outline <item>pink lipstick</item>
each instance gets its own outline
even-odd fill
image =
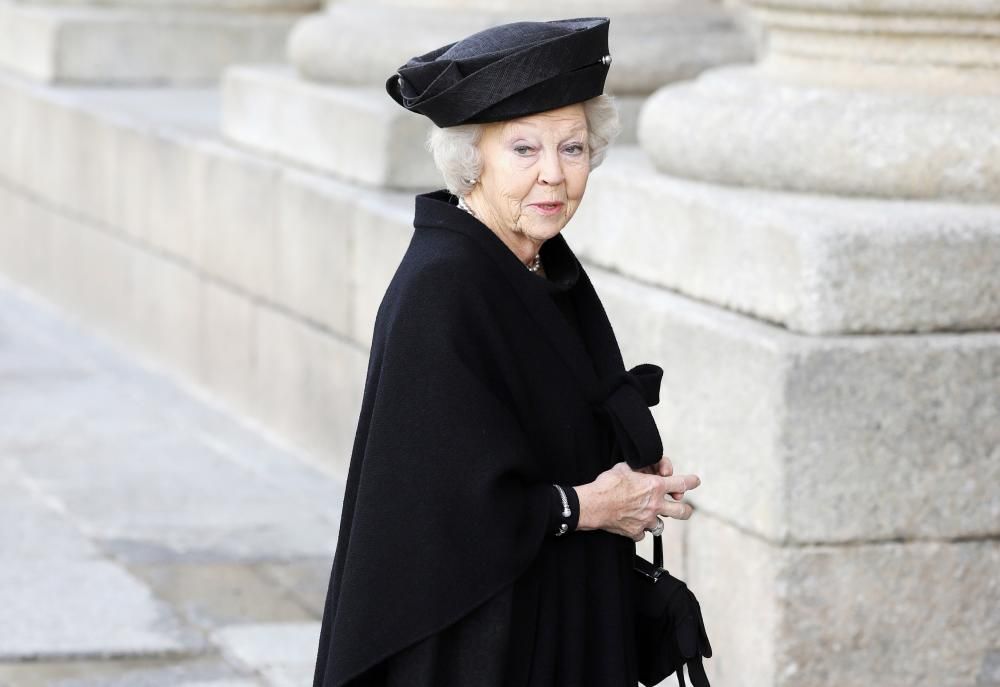
[[[564,208],[564,203],[560,202],[554,202],[550,203],[534,203],[529,206],[535,208],[538,213],[542,215],[553,215],[558,213]]]

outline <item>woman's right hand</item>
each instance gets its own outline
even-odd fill
[[[647,530],[656,527],[657,515],[687,520],[694,510],[691,505],[680,500],[686,491],[698,487],[701,479],[695,474],[663,475],[635,471],[624,462],[620,462],[599,475],[593,482],[575,487],[580,503],[580,514],[577,530],[601,529],[627,537],[637,542],[643,539]]]

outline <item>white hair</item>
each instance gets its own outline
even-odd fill
[[[446,186],[451,193],[457,196],[465,196],[470,192],[481,173],[483,161],[478,146],[485,124],[466,124],[442,128],[433,127],[428,137],[427,147],[433,155],[435,164],[443,176]],[[582,102],[588,128],[588,148],[590,152],[589,162],[591,171],[601,164],[608,148],[621,131],[621,127],[617,107],[611,96],[603,94]]]

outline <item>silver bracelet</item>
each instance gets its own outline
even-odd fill
[[[558,490],[563,506],[562,517],[571,517],[571,511],[569,505],[568,499],[564,490],[559,484],[552,484]],[[568,523],[561,523],[559,529],[554,536],[560,536],[564,534],[568,531]]]

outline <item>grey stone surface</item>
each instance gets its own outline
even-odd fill
[[[214,631],[211,636],[212,641],[221,648],[223,654],[235,662],[263,674],[273,687],[284,687],[297,684],[305,684],[312,678],[312,670],[305,669],[315,662],[320,630],[319,622],[298,623],[251,623],[229,626]]]
[[[146,658],[133,656],[113,659],[67,660],[50,660],[0,663],[0,683],[6,687],[262,687],[262,683],[248,675],[244,675],[217,656],[207,657],[189,657]]]
[[[151,595],[148,589],[118,565],[109,561],[88,559],[51,560],[23,558],[15,561],[7,560],[0,564],[0,607],[5,608],[0,623],[0,659],[107,654],[121,655],[177,653],[199,649],[201,641],[197,635],[184,629],[170,608]]]
[[[705,184],[658,173],[636,148],[616,148],[590,178],[585,199],[565,234],[576,250],[589,261],[627,275],[809,334],[867,333],[1000,328],[1000,206],[842,198]]]
[[[760,687],[885,685],[893,687],[992,684],[977,677],[988,674],[1000,638],[1000,580],[996,575],[1000,546],[995,539],[961,542],[891,542],[867,545],[774,547],[704,513],[695,513],[685,530],[686,582],[699,598],[715,654],[707,664],[712,682]],[[731,571],[736,577],[719,576],[718,570]]]
[[[14,252],[0,255],[4,270],[31,283],[46,296],[74,308],[86,320],[99,324],[161,365],[190,380],[220,383],[219,396],[228,404],[289,437],[317,454],[331,456],[330,462],[342,468],[346,465],[368,356],[362,348],[289,311],[248,298],[246,293],[203,277],[192,266],[133,246],[91,224],[62,216],[43,206],[22,203],[20,197],[0,189],[0,202],[13,209],[17,223],[0,227],[6,245],[15,246]],[[39,247],[32,243],[41,233],[60,249],[47,252],[48,270],[33,269],[43,258],[31,254]],[[296,385],[286,373],[298,380],[313,379],[313,383]],[[111,279],[90,279],[91,274],[110,275]],[[336,278],[350,282],[355,277],[344,275]],[[86,437],[78,436],[69,440],[79,443]],[[28,256],[17,253],[25,245]],[[316,279],[323,279],[317,264]]]
[[[355,296],[352,329],[352,337],[369,349],[378,307],[395,270],[403,256],[412,236],[413,212],[413,199],[399,196],[384,196],[377,198],[369,198],[359,203],[352,261],[357,270],[355,274]]]
[[[871,683],[896,687],[930,687],[934,685],[974,685],[1000,644],[1000,581],[995,573],[1000,567],[1000,542],[990,541],[912,543],[878,546],[793,550],[776,583],[783,593],[782,632],[787,640],[778,643],[778,685],[816,684],[822,687],[849,684],[856,679],[857,666],[865,666]]]
[[[257,570],[258,574],[279,585],[284,591],[317,619],[321,618],[328,588],[332,566],[332,555],[319,559],[288,562],[266,563],[260,565]]]
[[[4,228],[19,253],[3,255],[8,271],[48,279],[52,289],[63,287],[98,315],[129,319],[124,294],[149,274],[149,292],[163,279],[189,282],[178,286],[176,295],[154,293],[149,297],[164,304],[134,303],[140,315],[177,304],[191,313],[195,297],[189,280],[179,269],[207,277],[241,296],[249,294],[361,342],[354,331],[351,298],[356,284],[378,265],[351,262],[356,233],[368,230],[355,222],[354,208],[366,205],[360,189],[312,174],[299,173],[219,142],[212,128],[218,112],[216,100],[203,90],[164,91],[43,88],[0,77],[0,97],[5,98],[0,114],[14,144],[0,155],[0,175],[8,186],[5,211],[14,221]],[[183,337],[198,326],[195,321],[173,321],[155,339],[169,343],[182,360],[190,355]],[[134,272],[120,264],[133,248],[139,248],[173,265],[139,265]],[[396,204],[412,208],[412,194],[380,194],[375,205]],[[70,255],[86,257],[73,263],[53,269],[50,261]],[[65,161],[54,171],[39,160],[49,154]],[[212,289],[213,308],[228,308],[225,298]],[[112,279],[81,279],[81,272],[115,275]],[[46,199],[42,205],[24,201],[24,193]],[[72,234],[52,238],[65,225],[73,226]],[[53,124],[52,130],[36,125],[40,121]],[[137,329],[144,332],[150,323],[140,323]],[[114,303],[126,312],[113,312]]]
[[[996,7],[989,2],[957,2],[949,0],[881,3],[877,13],[859,3],[822,0],[798,0],[780,3],[752,0],[746,4],[755,20],[768,35],[767,51],[760,66],[763,71],[786,81],[830,85],[841,88],[934,93],[948,96],[958,93],[989,93],[1000,96],[1000,69],[989,47],[991,38],[1000,35],[1000,22],[996,17]]]
[[[312,620],[312,615],[299,604],[286,587],[276,584],[255,565],[238,562],[209,563],[158,562],[128,566],[131,572],[146,582],[158,597],[169,603],[190,623],[202,628],[214,628],[240,622],[290,622]],[[322,590],[310,589],[311,595],[323,598]]]
[[[74,6],[44,5],[5,1],[0,4],[0,66],[31,78],[49,82],[131,84],[212,82],[226,65],[241,61],[281,61],[286,37],[299,14],[294,13],[265,11],[241,13],[222,11],[211,12],[163,3],[158,7],[108,7],[98,3]],[[128,51],[128,59],[121,59],[123,49]]]
[[[263,549],[273,556],[319,555],[331,549],[335,539],[335,521],[319,509],[327,504],[306,501],[218,455],[203,444],[176,439],[169,425],[149,434],[136,432],[131,438],[132,452],[125,441],[96,438],[83,449],[88,461],[73,459],[82,453],[76,450],[42,451],[24,469],[78,516],[91,535],[101,539],[130,540],[157,544],[179,552],[224,558],[248,558]],[[132,454],[133,460],[121,461],[122,452]],[[177,508],[182,503],[198,504],[193,508]],[[202,479],[192,482],[190,474],[199,474]],[[317,538],[315,533],[326,530],[326,536]],[[220,484],[229,485],[220,494]]]
[[[61,504],[47,499],[37,485],[24,478],[6,481],[11,472],[6,466],[0,465],[0,561],[27,559],[44,561],[52,559],[52,565],[58,566],[60,558],[89,558],[97,555],[98,551],[91,541],[85,537],[61,511]],[[5,441],[1,452],[8,455],[17,450]]]
[[[198,203],[177,203],[177,197],[190,197],[203,188],[203,156],[195,155],[183,144],[196,134],[200,140],[212,139],[217,125],[218,92],[202,89],[163,89],[53,88],[0,74],[3,124],[10,135],[0,139],[0,176],[29,192],[40,194],[48,203],[86,219],[121,228],[124,234],[179,256],[194,256],[195,239],[204,206]],[[58,167],[45,163],[58,157]]]
[[[47,6],[111,7],[145,9],[182,9],[201,10],[210,12],[231,11],[241,12],[250,11],[302,11],[315,9],[319,3],[315,0],[17,0],[26,5]]]
[[[243,169],[238,162],[247,155],[219,149],[209,154],[194,146],[187,153],[203,162],[189,167],[203,170],[210,189],[231,189],[225,192],[205,192],[205,207],[212,207],[211,216],[195,223],[203,229],[188,243],[192,254],[167,258],[153,250],[137,251],[101,228],[74,221],[52,221],[51,214],[39,209],[23,212],[23,225],[10,227],[13,232],[43,226],[58,234],[52,245],[75,246],[48,255],[61,266],[45,292],[121,332],[122,336],[183,374],[219,386],[222,398],[238,409],[252,414],[269,413],[267,423],[280,425],[307,447],[335,454],[343,462],[343,442],[336,444],[357,403],[367,356],[344,340],[345,355],[273,361],[275,355],[309,352],[319,355],[336,342],[321,343],[323,327],[333,326],[342,331],[351,327],[349,297],[355,276],[342,268],[351,251],[353,226],[345,216],[342,224],[331,224],[321,210],[330,206],[304,183],[283,182],[275,167],[259,164]],[[339,380],[326,405],[319,406],[310,386],[288,387],[290,395],[305,394],[289,406],[283,403],[287,396],[273,397],[269,390],[288,381],[267,376],[281,371],[280,365],[303,366],[302,375],[344,360],[354,368],[330,370]],[[317,208],[309,223],[301,223],[304,197],[317,197]],[[89,279],[92,274],[130,275],[125,284]],[[236,211],[246,194],[262,199],[262,206]],[[298,408],[312,413],[300,424],[291,412]],[[312,264],[295,264],[297,255],[313,255]],[[269,307],[246,294],[278,301]],[[339,410],[330,414],[344,422],[327,423],[331,406]],[[271,306],[297,307],[272,314]],[[346,288],[348,300],[330,295]],[[299,318],[318,318],[317,324],[299,322]],[[158,241],[149,240],[154,249],[165,245]],[[287,196],[271,190],[288,188]],[[297,305],[295,298],[305,295],[305,300]],[[127,289],[129,283],[143,288]],[[323,240],[330,250],[320,249]]]
[[[202,204],[190,202],[178,203],[177,198],[197,198],[206,183],[204,155],[192,154],[190,149],[182,144],[184,138],[161,132],[154,133],[119,126],[115,132],[103,134],[113,139],[118,158],[109,164],[110,174],[125,175],[140,182],[132,184],[128,193],[117,194],[107,210],[96,208],[87,212],[86,197],[73,204],[93,219],[110,223],[121,228],[126,234],[171,255],[192,257],[197,254],[201,223],[204,218]],[[78,150],[79,145],[66,141],[67,150]],[[179,103],[164,106],[169,110],[179,109]],[[61,196],[64,203],[71,199]],[[212,108],[206,105],[205,110],[211,112]],[[94,125],[95,130],[106,128]]]
[[[205,90],[154,90],[58,89],[25,84],[0,76],[0,120],[13,131],[13,148],[3,150],[6,139],[0,141],[0,176],[6,183],[5,212],[15,220],[3,228],[18,252],[0,256],[8,272],[47,281],[49,293],[74,300],[75,306],[99,320],[135,320],[139,325],[123,329],[125,338],[141,344],[144,331],[156,331],[151,340],[182,363],[191,363],[191,337],[200,325],[194,307],[197,289],[186,272],[203,277],[206,292],[202,323],[219,316],[232,336],[247,331],[249,309],[221,292],[246,300],[247,296],[272,304],[364,345],[370,334],[369,302],[385,289],[389,250],[401,255],[411,232],[412,193],[374,193],[311,173],[299,172],[219,142],[213,130],[218,100]],[[228,335],[210,330],[213,363]],[[65,161],[54,173],[38,158],[51,154]],[[368,227],[388,216],[397,223],[389,233]],[[136,266],[127,263],[136,248],[167,264],[150,264],[150,256],[141,256]],[[148,278],[150,284],[129,303],[124,295]],[[170,317],[164,327],[137,319],[149,315]],[[78,255],[87,258],[54,268],[51,261]],[[109,279],[83,279],[93,271],[115,276]],[[41,205],[24,200],[25,194],[46,199]],[[38,121],[53,123],[53,130],[37,126]],[[227,376],[245,374],[239,367]],[[72,227],[68,235],[55,235]]]
[[[330,183],[314,174],[290,173],[280,187],[278,231],[279,238],[276,253],[276,301],[312,320],[348,335],[353,332],[352,319],[356,287],[354,255],[357,205],[353,202],[357,196],[344,184]]]
[[[200,156],[202,192],[201,212],[196,225],[195,262],[206,271],[243,290],[255,293],[270,301],[274,299],[276,276],[274,257],[279,252],[278,205],[275,201],[281,187],[281,169],[228,147],[207,142],[190,152]]]
[[[385,79],[411,56],[425,53],[489,26],[499,16],[497,12],[471,12],[463,8],[436,9],[397,4],[390,9],[371,3],[339,2],[330,4],[325,12],[308,15],[299,21],[289,36],[289,59],[299,73],[311,81],[384,88]],[[395,15],[393,21],[385,21],[389,10]]]
[[[664,368],[660,404],[653,409],[667,451],[679,471],[696,472],[711,489],[697,489],[691,501],[729,522],[775,542],[843,542],[921,538],[995,537],[1000,531],[1000,459],[1000,333],[888,336],[806,337],[596,269],[588,270],[615,326],[627,364],[655,361]]]
[[[1,282],[0,291],[0,511],[0,684],[13,687],[172,687],[179,685],[234,687],[292,684],[310,674],[315,656],[315,636],[295,655],[295,635],[284,632],[288,622],[317,624],[335,542],[342,487],[337,481],[218,409],[204,404],[162,375],[125,360],[120,352]],[[277,623],[289,653],[260,668],[228,662],[205,637],[214,628],[251,622]]]
[[[926,536],[937,538],[996,536],[1000,531],[1000,394],[1000,333],[902,337],[885,341],[879,338],[847,338],[801,348],[789,357],[784,390],[784,422],[777,450],[785,462],[785,492],[788,503],[788,530],[805,540],[836,539],[855,528],[854,537],[864,538],[873,534],[890,539]],[[865,512],[865,523],[857,521],[859,511]]]
[[[430,126],[426,119],[407,112],[388,97],[383,86],[321,84],[301,78],[291,68],[272,66],[240,67],[227,68],[223,78],[223,99],[222,132],[231,141],[347,180],[380,187],[419,188],[440,185],[440,176],[423,146]]]
[[[298,687],[311,684],[314,676],[314,666],[301,662],[289,665],[282,665],[265,667],[261,671],[269,687]]]
[[[696,80],[661,88],[647,100],[639,121],[639,141],[659,170],[677,176],[728,185],[840,195],[899,199],[939,199],[983,203],[1000,203],[1000,135],[992,124],[1000,117],[1000,98],[995,95],[894,92],[789,84],[770,79],[752,67],[721,67],[701,74]]]
[[[227,403],[238,409],[245,410],[247,403],[247,381],[252,374],[255,366],[256,348],[254,337],[254,323],[257,307],[246,295],[226,285],[215,282],[204,282],[203,286],[199,326],[201,354],[197,378]]]
[[[781,605],[782,589],[778,582],[784,559],[782,551],[739,527],[721,521],[704,510],[697,510],[680,531],[684,567],[676,575],[685,581],[698,599],[713,650],[713,657],[703,663],[712,685],[739,685],[743,687],[775,687],[779,668],[776,647],[786,639],[783,627],[786,612],[794,618],[796,610]],[[843,684],[857,687],[866,684],[863,670]],[[669,687],[677,683],[673,678],[663,684]]]
[[[256,365],[257,374],[250,394],[255,417],[265,418],[275,431],[291,436],[312,455],[326,455],[332,468],[345,476],[357,425],[369,354],[353,343],[310,325],[261,308],[255,317]]]

